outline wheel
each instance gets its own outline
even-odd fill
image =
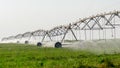
[[[42,44],[43,43],[39,42],[38,41],[37,46],[42,46]]]
[[[17,43],[20,43],[18,40]]]
[[[28,44],[30,42],[26,41],[25,40],[25,44]]]
[[[55,44],[55,48],[61,48],[62,46],[63,45],[59,42],[56,42]]]

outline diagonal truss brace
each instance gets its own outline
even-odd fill
[[[47,35],[51,41],[52,41],[51,37],[48,32],[48,30],[43,37],[42,41],[41,41],[42,43]]]
[[[76,41],[78,41],[78,40],[73,31],[71,27],[71,24],[69,24],[69,25],[61,41],[61,44],[65,38],[65,37],[69,30],[71,31]]]

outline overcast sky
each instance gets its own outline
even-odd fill
[[[74,22],[80,18],[88,17],[92,15],[96,15],[98,13],[102,13],[116,10],[120,10],[120,0],[0,0],[0,38],[2,38],[8,36],[15,35],[21,33],[27,32],[28,31],[32,31],[40,29],[44,29],[48,30],[54,27],[55,26],[64,25],[64,24],[66,25],[70,23]]]

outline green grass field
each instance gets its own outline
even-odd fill
[[[19,44],[0,44],[0,68],[120,68],[120,54],[108,54],[96,55],[92,53],[86,51],[76,50],[64,48],[44,48],[31,45]]]

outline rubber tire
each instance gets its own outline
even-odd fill
[[[18,40],[17,43],[20,43]]]
[[[38,41],[37,46],[41,46],[40,47],[43,45],[41,44],[43,43],[39,42]]]
[[[61,48],[62,46],[63,45],[59,42],[56,42],[55,44],[55,48]]]
[[[28,44],[29,42],[30,41],[25,41],[25,44]]]

